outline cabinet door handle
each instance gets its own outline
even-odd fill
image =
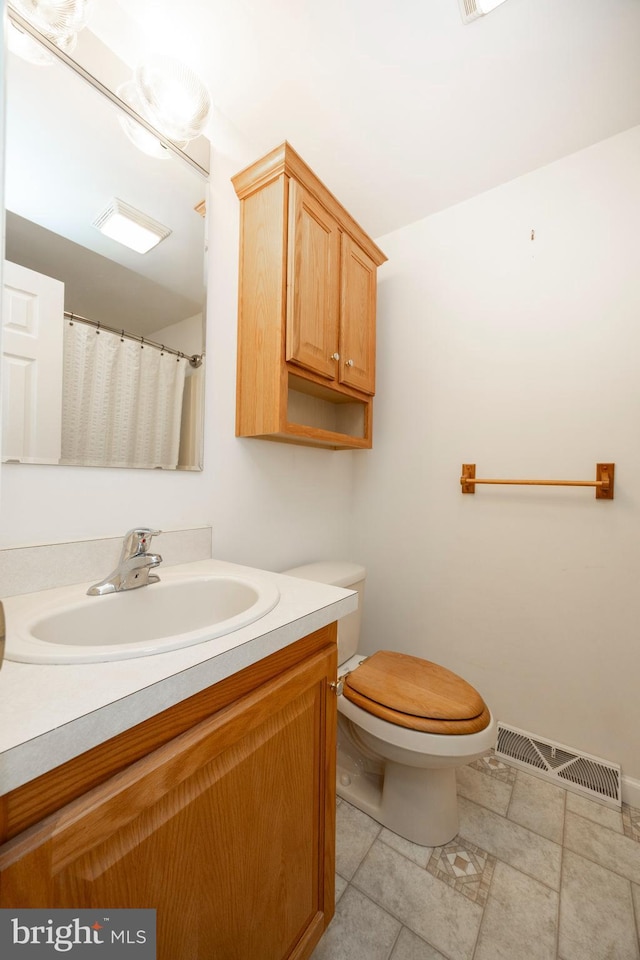
[[[330,356],[331,361],[332,360],[339,361],[340,359],[340,355],[337,351]]]
[[[348,359],[350,360],[347,360],[345,365],[349,367],[353,367],[354,363],[353,359]]]

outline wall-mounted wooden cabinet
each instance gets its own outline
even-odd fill
[[[330,685],[337,675],[336,627],[333,623],[26,785],[0,800],[0,906],[6,908],[156,908],[158,960],[186,960],[218,957],[227,960],[307,960],[334,913],[335,774],[336,698]]]
[[[387,258],[286,142],[232,179],[241,204],[236,435],[335,448],[367,448],[372,446],[372,400],[375,390],[376,269]]]

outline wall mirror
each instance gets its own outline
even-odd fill
[[[205,229],[206,177],[180,158],[169,154],[162,160],[142,153],[125,134],[121,121],[128,116],[68,64],[54,58],[44,67],[7,53],[6,162],[5,171],[6,244],[3,271],[2,387],[3,391],[2,461],[9,462],[202,470],[204,363],[189,357],[204,359]],[[163,227],[169,234],[147,253],[137,252],[101,232],[96,224],[106,219],[108,209],[122,206]]]

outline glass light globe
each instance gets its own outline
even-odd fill
[[[8,20],[7,41],[9,50],[27,61],[39,66],[48,66],[55,62],[55,56],[28,34]],[[74,31],[66,34],[52,35],[45,33],[43,35],[66,53],[70,53],[74,50],[77,43],[77,35]]]
[[[86,24],[93,0],[10,0],[10,5],[37,29],[55,42],[58,35],[63,36],[67,34],[81,30]]]
[[[175,59],[165,56],[155,56],[139,66],[134,75],[138,93],[144,108],[144,113],[158,130],[174,141],[188,141],[199,135],[205,127],[210,111],[211,103],[208,91],[193,70]]]
[[[133,118],[123,113],[119,117],[119,123],[129,139],[133,142],[135,146],[147,155],[160,159],[168,159],[171,155],[170,151],[151,133]],[[152,123],[152,119],[147,116],[140,98],[135,81],[131,80],[122,84],[116,91],[118,97],[138,114]],[[187,141],[176,142],[176,146],[182,148],[186,145]]]

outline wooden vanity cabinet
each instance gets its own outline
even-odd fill
[[[159,960],[302,960],[309,957],[334,912],[336,697],[329,685],[336,676],[335,624],[111,741],[114,765],[119,741],[126,752],[165,737],[172,726],[179,729],[213,703],[215,711],[20,833],[0,848],[0,907],[156,908]],[[90,777],[92,750],[79,760],[81,773],[74,789],[79,790],[83,776]],[[5,827],[21,797],[2,797]],[[102,753],[97,760],[104,776],[110,766]],[[47,794],[46,778],[39,778],[38,793]],[[35,816],[38,800],[29,801]]]
[[[287,143],[232,179],[241,204],[236,435],[337,448],[366,448],[372,446],[372,400],[375,390],[376,270],[386,257]]]

